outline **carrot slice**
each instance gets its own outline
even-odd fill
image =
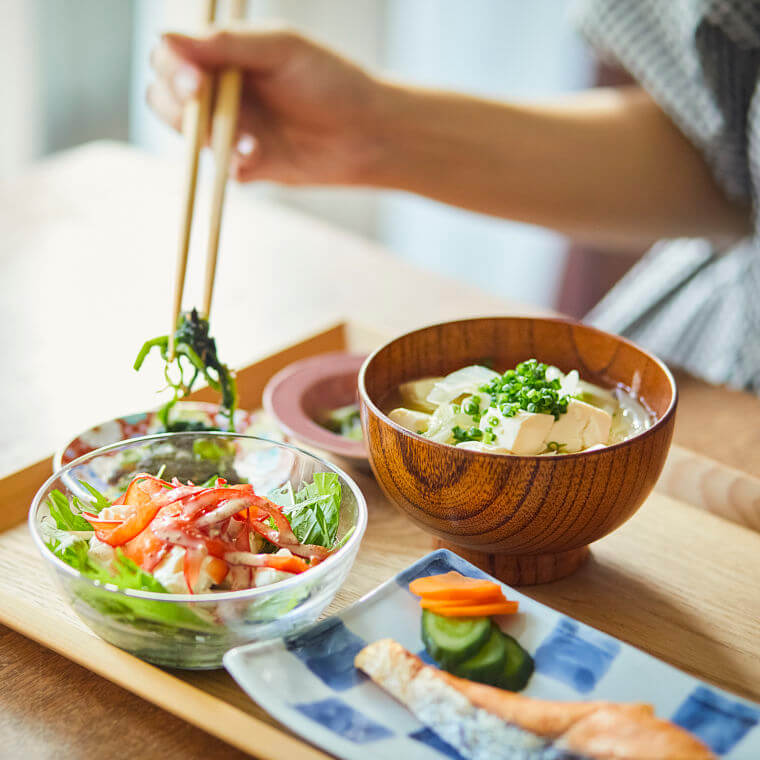
[[[439,615],[451,617],[477,617],[507,614],[513,614],[517,612],[519,606],[517,601],[503,600],[505,601],[479,604],[436,603],[432,601],[423,599],[421,603],[422,608],[427,609]]]
[[[426,599],[437,600],[474,600],[489,601],[503,597],[500,585],[492,581],[466,577],[455,571],[451,571],[447,573],[434,576],[429,576],[416,579],[408,585],[411,592]]]
[[[207,555],[202,550],[196,549],[187,549],[183,561],[183,571],[190,594],[196,593],[195,588],[202,570],[204,570],[215,584],[221,583],[227,575],[229,568],[228,563],[219,558]]]
[[[228,573],[229,569],[229,565],[224,560],[211,556],[206,564],[205,570],[215,583],[218,584],[222,582]]]
[[[493,583],[490,587],[468,589],[462,588],[443,589],[433,594],[426,594],[420,595],[422,600],[436,603],[465,604],[481,604],[501,601],[505,598],[501,587]]]

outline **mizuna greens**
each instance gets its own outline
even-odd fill
[[[211,388],[221,393],[221,411],[228,421],[227,429],[234,432],[234,412],[237,405],[237,388],[234,375],[226,364],[222,363],[218,357],[215,339],[209,335],[209,321],[199,316],[197,309],[180,314],[174,336],[174,360],[169,362],[169,335],[164,335],[145,341],[134,362],[134,369],[139,371],[146,357],[156,347],[164,362],[164,374],[169,388],[173,389],[173,397],[162,406],[157,416],[166,431],[175,432],[197,429],[197,424],[184,421],[171,422],[168,415],[177,402],[189,394],[198,379],[202,376]],[[172,376],[173,369],[176,377]]]

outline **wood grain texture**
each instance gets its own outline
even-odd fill
[[[711,512],[725,519],[760,532],[760,479],[744,472],[678,446],[672,446],[664,468],[656,487],[660,492]]]
[[[464,548],[467,557],[512,585],[548,582],[574,571],[582,562],[587,544],[605,536],[631,517],[651,491],[661,471],[672,437],[677,392],[672,377],[660,362],[625,340],[576,323],[553,319],[504,317],[458,321],[424,328],[394,339],[371,356],[359,377],[362,418],[373,471],[387,496],[410,518],[450,546]],[[532,356],[567,371],[578,368],[583,378],[607,387],[621,384],[633,390],[657,416],[657,424],[641,435],[602,450],[552,457],[485,454],[429,441],[391,422],[381,410],[383,399],[402,382],[446,373],[488,359],[503,371]]]
[[[592,546],[592,559],[569,579],[526,590],[538,600],[620,638],[713,683],[750,698],[760,699],[760,600],[750,579],[760,574],[760,535],[654,493],[627,524]],[[266,756],[259,741],[260,726],[278,726],[288,741],[275,740],[274,758],[321,757],[321,753],[303,744],[297,747],[307,754],[293,754],[290,734],[247,698],[224,671],[200,672],[160,671],[97,640],[69,610],[46,575],[23,522],[28,504],[49,470],[49,459],[0,481],[0,499],[6,519],[0,538],[0,576],[8,580],[0,610],[4,622],[66,652],[66,656],[97,670],[150,702],[167,706],[178,716],[214,735],[246,742],[245,750],[253,756]],[[12,678],[13,688],[0,689],[0,736],[5,747],[29,747],[28,756],[61,757],[101,758],[117,757],[125,747],[145,747],[144,755],[199,760],[211,757],[239,757],[238,753],[151,704],[128,696],[123,690],[15,634],[0,637],[0,668]],[[369,525],[353,570],[328,612],[349,604],[430,550],[430,537],[384,499],[374,479],[365,472],[351,472],[368,499]],[[378,341],[377,332],[354,326],[337,326],[240,371],[246,403],[259,401],[267,379],[285,364],[315,353],[346,348],[365,351]],[[197,708],[196,690],[222,703],[214,709]],[[175,680],[191,688],[192,698],[176,698],[182,691]],[[51,713],[68,704],[60,719]],[[106,716],[118,715],[117,730]],[[82,722],[70,718],[80,709]]]
[[[9,759],[27,757],[36,760],[96,760],[115,757],[116,744],[122,756],[150,758],[168,757],[209,758],[216,760],[241,760],[248,755],[108,681],[98,677],[85,667],[73,662],[4,626],[0,626],[0,649],[4,654],[0,659],[0,735],[2,739],[0,757]],[[33,694],[29,693],[29,679],[35,680]],[[138,724],[143,730],[133,730]]]
[[[719,385],[712,385],[675,368],[674,373],[679,391],[679,408],[674,439],[679,445],[703,454],[713,460],[760,478],[760,396]]]
[[[173,278],[176,215],[181,199],[177,160],[163,160],[122,144],[99,142],[57,155],[0,184],[0,219],[4,230],[0,252],[0,344],[14,360],[0,375],[0,474],[10,473],[44,457],[71,434],[112,416],[156,406],[161,370],[132,373],[129,368],[142,341],[165,328],[167,283]],[[483,314],[536,313],[540,311],[415,267],[366,239],[233,186],[227,193],[223,249],[217,274],[219,293],[213,317],[220,352],[236,368],[348,315],[374,327],[348,329],[352,348],[364,350],[422,324]],[[760,549],[746,534],[687,507],[678,508],[655,493],[628,523],[592,547],[592,561],[566,581],[527,590],[545,602],[727,688],[760,700],[758,631],[746,627],[760,616],[751,578],[758,578]],[[202,732],[74,665],[83,677],[73,678],[63,658],[15,634],[0,637],[0,666],[13,672],[13,687],[0,689],[0,748],[20,748],[28,758],[115,758],[132,745],[127,737],[140,737],[144,756],[188,760],[224,757],[218,740],[205,745]],[[679,403],[674,442],[760,478],[760,398],[677,374]],[[429,538],[373,492],[370,478],[365,481],[371,503],[370,526],[355,568],[338,603],[348,603],[429,549]],[[0,484],[0,527],[5,528],[23,519],[30,501],[15,475]],[[98,345],[98,366],[108,368],[108,383],[84,382],[81,371],[56,371],[71,364],[73,344]],[[267,718],[224,674],[216,673],[192,684],[212,690],[260,719]],[[256,404],[267,378],[281,365],[270,359],[246,370],[246,404]],[[340,328],[313,349],[294,347],[291,360],[343,347]],[[190,253],[189,302],[201,303],[202,267],[191,264],[201,250]],[[32,493],[49,473],[49,460],[26,474]],[[86,731],[75,721],[55,718],[59,706],[79,707]],[[3,560],[9,541],[0,536],[0,565],[8,572]],[[102,719],[104,714],[118,715],[118,729]],[[330,298],[313,298],[315,282]],[[129,314],[129,319],[92,318],[111,314]],[[28,297],[28,282],[35,282],[35,299]],[[141,307],[134,309],[135,292],[141,293]],[[36,604],[50,604],[43,593]],[[361,281],[361,289],[343,285]]]

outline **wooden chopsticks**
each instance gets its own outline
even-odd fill
[[[211,116],[212,83],[209,77],[205,77],[198,97],[187,103],[183,116],[183,133],[187,142],[186,167],[172,315],[169,334],[169,360],[174,359],[174,334],[182,305],[197,184],[199,157],[211,121],[211,143],[215,169],[208,239],[202,315],[208,318],[210,313],[218,254],[222,215],[229,164],[238,115],[242,76],[238,69],[228,68],[219,73],[216,102]],[[214,23],[216,12],[216,0],[203,0],[202,19],[204,26]],[[230,4],[230,20],[242,20],[245,16],[246,0],[233,0]]]

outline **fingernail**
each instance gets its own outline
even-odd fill
[[[177,71],[174,76],[173,82],[175,93],[180,97],[184,99],[190,98],[196,94],[200,87],[200,78],[197,71],[193,68],[189,66],[182,66]]]
[[[256,142],[254,136],[245,134],[241,136],[237,143],[236,148],[237,153],[243,157],[249,157],[254,151]]]

